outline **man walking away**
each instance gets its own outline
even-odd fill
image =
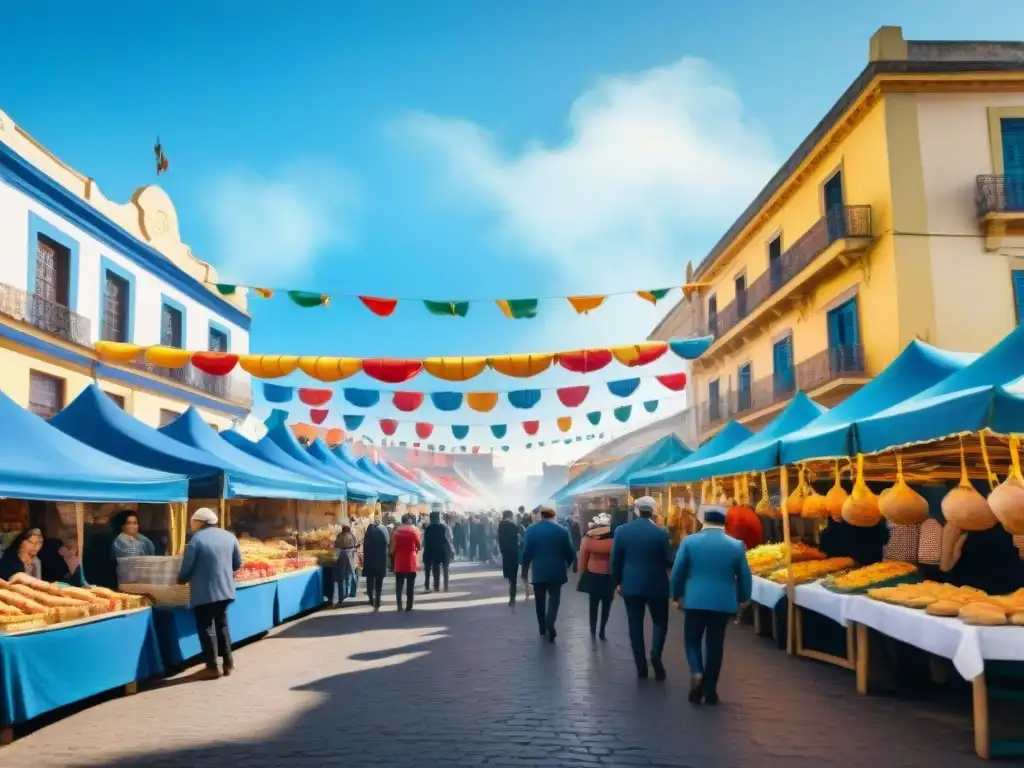
[[[503,577],[509,582],[509,604],[511,608],[515,609],[519,563],[520,547],[522,542],[523,532],[519,524],[513,520],[513,513],[509,510],[505,510],[502,514],[502,520],[498,526],[497,540],[502,562]]]
[[[430,522],[424,532],[423,547],[423,555],[425,575],[425,592],[430,592],[430,577],[433,576],[433,586],[435,592],[440,591],[441,575],[443,571],[443,584],[445,593],[449,588],[449,567],[453,552],[451,533],[448,527],[441,519],[439,504],[430,515]]]
[[[567,530],[555,522],[556,513],[552,507],[542,506],[540,510],[540,521],[530,526],[523,539],[522,568],[524,580],[532,569],[532,581],[535,595],[537,619],[541,635],[547,635],[550,642],[554,642],[557,634],[555,624],[559,608],[562,586],[568,581],[567,570],[576,563],[576,554]]]
[[[389,538],[387,530],[380,522],[376,521],[368,526],[364,535],[363,548],[363,572],[366,578],[369,602],[377,612],[380,608],[383,582],[387,572],[389,556]]]
[[[420,533],[411,515],[404,515],[402,519],[402,525],[397,528],[391,538],[390,546],[394,564],[397,605],[399,611],[403,611],[402,595],[404,589],[406,597],[406,603],[405,610],[409,611],[413,610],[415,580],[418,568],[418,554],[421,549]]]
[[[668,572],[672,565],[672,553],[668,533],[654,523],[655,501],[650,497],[643,497],[635,502],[636,519],[617,528],[613,536],[612,559],[613,578],[624,601],[627,613],[630,641],[639,679],[647,679],[648,671],[644,632],[644,616],[649,610],[653,627],[650,655],[650,662],[657,680],[664,680],[666,675],[662,659],[668,626],[669,586]]]
[[[462,517],[457,517],[453,525],[453,543],[456,557],[461,558],[467,556],[467,525]]]
[[[730,537],[725,533],[726,513],[720,506],[704,510],[704,527],[702,531],[687,537],[679,548],[672,572],[672,591],[675,599],[685,601],[684,638],[687,658],[691,673],[690,703],[718,704],[717,685],[722,665],[726,627],[741,605],[750,600],[752,583],[743,542]]]
[[[191,524],[194,534],[186,546],[178,578],[179,584],[190,584],[190,606],[194,612],[205,668],[194,675],[195,680],[212,680],[220,677],[217,659],[219,655],[223,662],[223,674],[228,677],[234,669],[227,615],[228,608],[236,596],[234,573],[242,567],[242,557],[238,541],[233,534],[217,527],[218,517],[210,508],[201,508],[192,515]]]

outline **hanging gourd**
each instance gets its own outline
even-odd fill
[[[958,485],[946,494],[941,503],[941,510],[947,521],[961,530],[974,532],[987,530],[995,526],[998,520],[982,494],[977,491],[969,481],[963,447],[963,439],[960,438],[961,479]]]
[[[789,495],[785,502],[786,510],[789,515],[798,517],[802,515],[803,506],[807,493],[804,467],[801,465],[798,469],[798,482],[796,487]]]
[[[896,453],[897,478],[895,484],[881,493],[879,497],[879,508],[883,516],[890,522],[897,525],[917,525],[923,523],[928,517],[929,506],[927,500],[907,485],[903,473],[902,454]]]
[[[805,498],[801,514],[804,519],[822,519],[827,517],[828,513],[826,505],[826,497],[820,494],[808,483],[808,494]]]
[[[840,483],[841,473],[838,460],[834,466],[834,484],[825,496],[825,509],[829,517],[833,520],[837,522],[842,519],[842,509],[848,497],[847,493]]]
[[[1015,535],[1024,534],[1024,477],[1021,472],[1019,453],[1019,439],[1015,436],[1011,436],[1009,442],[1009,450],[1011,462],[1010,470],[1006,480],[993,489],[988,498],[988,503],[990,508],[1004,528],[1010,533]]]
[[[760,499],[755,507],[755,511],[759,516],[773,518],[781,517],[777,509],[772,506],[765,473],[761,472],[761,494]]]
[[[864,462],[863,455],[857,454],[857,473],[852,492],[842,506],[842,519],[851,525],[858,527],[873,527],[882,519],[877,496],[868,488],[864,476]]]

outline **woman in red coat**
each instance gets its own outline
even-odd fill
[[[411,611],[413,607],[415,581],[418,568],[418,554],[421,549],[420,531],[412,524],[413,520],[411,515],[404,515],[402,519],[402,525],[395,530],[390,540],[390,549],[394,564],[394,569],[396,580],[396,593],[398,610],[403,611],[402,594],[404,588],[406,595],[406,605],[405,610]]]
[[[763,535],[762,524],[759,517],[753,509],[745,505],[734,505],[727,510],[725,530],[728,535],[743,542],[747,551],[763,543]]]

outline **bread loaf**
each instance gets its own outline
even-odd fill
[[[0,589],[0,602],[16,607],[25,613],[38,614],[45,614],[47,610],[45,606],[27,597],[9,589]]]
[[[11,584],[10,591],[24,596],[44,606],[52,608],[69,607],[83,607],[83,601],[65,597],[54,596],[48,593],[44,593],[22,584]]]

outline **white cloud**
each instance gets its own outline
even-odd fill
[[[569,110],[566,141],[557,147],[533,143],[516,153],[505,153],[489,130],[466,120],[412,112],[397,122],[397,134],[405,141],[439,159],[452,189],[469,202],[483,204],[498,214],[503,235],[525,254],[555,269],[552,278],[568,291],[613,291],[682,281],[687,260],[703,255],[687,250],[712,243],[776,169],[778,163],[766,132],[742,112],[742,103],[722,74],[706,61],[686,57],[671,65],[636,74],[603,78],[576,99]]]
[[[210,226],[216,239],[218,271],[225,279],[275,284],[279,279],[298,285],[308,277],[317,258],[327,249],[351,245],[355,238],[360,201],[357,186],[347,173],[329,163],[307,160],[290,164],[272,175],[262,175],[245,168],[227,172],[211,180],[203,190],[203,202]]]

